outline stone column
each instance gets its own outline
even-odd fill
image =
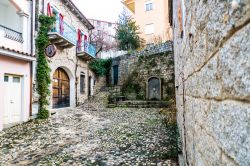
[[[19,11],[18,14],[20,17],[21,22],[20,27],[22,33],[23,41],[23,52],[31,53],[31,44],[29,43],[31,39],[30,38],[31,27],[29,25],[30,21],[29,20],[29,14],[28,14],[23,11]]]

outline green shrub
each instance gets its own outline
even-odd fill
[[[110,59],[96,59],[92,61],[91,61],[89,65],[89,68],[98,76],[107,76],[109,73],[111,68],[112,60]]]
[[[37,118],[40,119],[47,119],[49,116],[49,111],[47,109],[41,108],[39,111]]]
[[[181,146],[179,141],[180,139],[179,131],[178,128],[177,123],[171,123],[166,126],[166,134],[168,135],[167,144],[168,149],[165,154],[164,158],[166,159],[173,158],[177,158],[179,153],[181,152]]]

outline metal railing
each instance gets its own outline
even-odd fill
[[[71,43],[76,44],[77,39],[76,36],[77,36],[76,34],[76,30],[64,21],[61,22],[59,18],[60,17],[56,17],[56,21],[52,29],[51,28],[51,32],[56,32],[58,33],[71,42]],[[63,28],[60,27],[62,26]]]
[[[78,43],[77,49],[77,53],[81,53],[84,52],[90,55],[95,58],[96,56],[96,48],[88,42],[80,42],[82,43]]]
[[[4,37],[18,42],[23,43],[23,38],[22,33],[16,31],[4,26],[0,25],[0,29],[4,31]]]

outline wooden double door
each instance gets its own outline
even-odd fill
[[[53,77],[53,108],[58,108],[69,107],[70,105],[70,80],[65,70],[61,68],[59,68],[54,72]]]

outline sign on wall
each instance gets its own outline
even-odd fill
[[[46,56],[50,57],[50,58],[54,56],[55,56],[55,55],[57,51],[57,49],[55,45],[51,44],[49,45],[45,48],[45,52]]]

